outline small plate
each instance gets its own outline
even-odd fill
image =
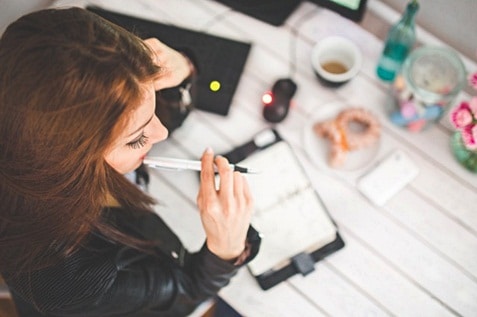
[[[315,123],[335,119],[339,112],[347,108],[356,107],[342,102],[332,102],[316,109],[312,115],[309,121],[305,124],[303,136],[304,148],[311,162],[313,162],[317,167],[339,171],[353,171],[363,168],[372,162],[379,150],[380,139],[370,146],[362,149],[349,151],[346,154],[346,158],[344,164],[338,167],[331,167],[329,163],[329,158],[331,146],[330,141],[326,138],[320,136],[313,131],[313,127]]]

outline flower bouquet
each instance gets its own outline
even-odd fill
[[[451,142],[453,152],[458,161],[464,166],[471,171],[477,173],[477,96],[473,96],[469,101],[463,101],[457,106],[450,111],[450,120],[452,124],[457,130],[452,137]],[[473,88],[477,90],[477,72],[469,76],[469,82]]]

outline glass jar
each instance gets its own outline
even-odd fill
[[[454,155],[458,162],[462,164],[465,168],[474,173],[477,173],[477,150],[471,150],[466,148],[461,136],[460,132],[455,132],[451,138],[451,149]]]
[[[411,53],[405,61],[400,73],[395,79],[391,87],[391,93],[393,101],[390,113],[390,120],[395,124],[413,132],[419,132],[438,121],[463,87],[465,83],[465,68],[462,61],[456,52],[449,48],[434,46],[422,46]]]

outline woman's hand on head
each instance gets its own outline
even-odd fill
[[[192,71],[190,61],[184,55],[161,42],[155,38],[150,38],[143,41],[154,52],[154,60],[157,65],[161,67],[162,70],[161,75],[154,83],[155,90],[159,90],[174,87],[178,85],[188,77],[189,77]]]
[[[227,159],[223,157],[219,156],[214,159],[214,155],[211,149],[207,149],[202,156],[202,169],[200,177],[200,186],[197,201],[203,226],[207,237],[207,246],[212,253],[225,260],[231,260],[239,256],[243,251],[245,247],[246,236],[251,219],[253,208],[253,201],[248,184],[244,176],[238,172],[234,172],[229,166]],[[217,167],[220,179],[220,188],[216,188],[215,183],[214,162]]]

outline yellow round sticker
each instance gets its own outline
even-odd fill
[[[211,81],[209,86],[211,91],[217,92],[216,91],[220,90],[221,85],[219,81],[214,80],[212,81]]]

